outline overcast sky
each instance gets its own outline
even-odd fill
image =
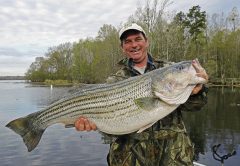
[[[121,0],[0,0],[0,76],[13,75],[24,75],[30,65],[35,59],[35,57],[42,56],[46,53],[48,48],[66,42],[72,42],[89,37],[95,37],[100,27],[104,24],[110,24],[116,27],[125,22],[129,16],[135,12],[138,5],[144,5],[145,0],[131,0],[127,1]],[[200,5],[200,7],[208,13],[219,13],[223,12],[228,14],[234,6],[240,10],[240,0],[173,0],[173,3],[165,11],[188,11],[188,9],[195,5]]]

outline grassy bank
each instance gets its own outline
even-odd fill
[[[44,83],[46,85],[62,86],[72,86],[73,84],[73,83],[67,80],[45,80]]]

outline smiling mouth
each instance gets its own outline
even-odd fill
[[[140,49],[135,49],[130,51],[132,53],[139,53],[140,51]]]

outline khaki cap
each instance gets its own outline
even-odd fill
[[[136,30],[142,32],[146,37],[146,34],[142,27],[135,23],[133,23],[129,26],[126,26],[122,28],[119,32],[119,38],[121,39],[122,36],[124,32],[128,31],[129,30]]]

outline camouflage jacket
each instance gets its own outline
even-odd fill
[[[199,94],[190,96],[187,102],[179,107],[173,112],[171,114],[160,120],[151,127],[147,129],[141,133],[133,133],[121,136],[118,137],[111,145],[108,157],[108,164],[112,166],[116,166],[120,165],[125,166],[129,166],[142,165],[140,166],[150,165],[154,166],[159,165],[192,165],[193,155],[193,146],[191,142],[186,133],[186,131],[182,117],[181,111],[197,111],[201,109],[206,103],[207,99],[206,94],[207,88],[206,90],[205,86]],[[112,83],[135,76],[140,75],[138,71],[133,68],[133,61],[130,59],[124,59],[119,62],[121,69],[115,74],[109,77],[107,80],[108,83]],[[170,62],[166,62],[158,60],[154,60],[149,54],[146,68],[145,73],[153,70],[159,68],[173,64]]]

